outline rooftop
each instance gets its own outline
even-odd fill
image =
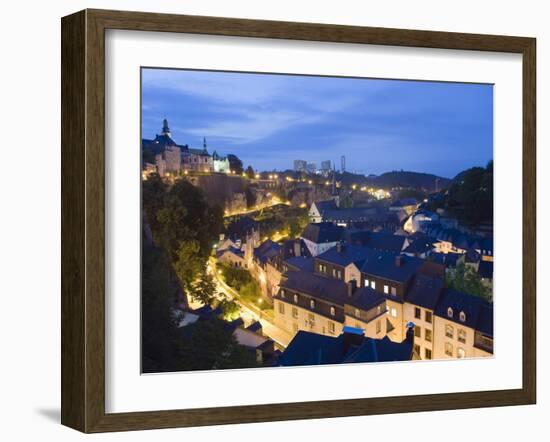
[[[412,359],[413,339],[407,339],[401,343],[395,343],[386,338],[378,340],[347,332],[342,333],[339,337],[331,337],[300,330],[295,336],[281,356],[279,360],[280,365],[285,366],[314,365],[349,363],[384,362],[408,360]]]
[[[327,222],[323,222],[321,223],[312,223],[307,225],[302,234],[302,238],[318,244],[323,243],[332,242],[336,242],[342,239],[344,229],[331,223]]]
[[[417,274],[407,294],[406,302],[434,311],[438,302],[444,286],[443,278],[424,275],[422,274]]]
[[[280,287],[286,289],[312,296],[336,304],[343,305],[347,298],[348,288],[346,283],[340,280],[319,276],[312,273],[290,271],[286,273],[284,278],[280,281]]]
[[[369,255],[365,260],[360,270],[364,273],[397,282],[403,283],[409,281],[423,265],[424,260],[417,258],[404,255],[399,255],[389,252],[376,251],[371,249]]]

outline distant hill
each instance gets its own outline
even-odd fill
[[[395,187],[412,188],[429,192],[436,191],[435,187],[436,179],[439,179],[438,186],[438,190],[445,189],[451,184],[452,180],[447,178],[441,177],[431,174],[408,171],[392,171],[377,175],[370,175],[366,176],[361,174],[356,174],[348,172],[337,172],[337,180],[342,182],[346,187],[354,184],[361,186],[365,185],[379,188],[390,189]],[[291,170],[288,170],[280,173],[297,178],[300,174]]]
[[[393,171],[391,172],[387,172],[375,177],[369,177],[367,180],[375,186],[382,188],[388,188],[399,187],[421,189],[431,192],[436,190],[436,179],[438,179],[438,190],[448,187],[451,182],[451,179],[440,177],[430,174],[406,171]]]

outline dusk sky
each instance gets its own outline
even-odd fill
[[[322,160],[332,160],[339,168],[341,155],[346,155],[346,170],[367,174],[378,174],[393,170],[403,170],[431,173],[450,178],[466,168],[485,165],[493,156],[493,87],[489,85],[280,75],[151,69],[142,69],[142,138],[152,138],[161,131],[163,117],[167,117],[174,141],[194,147],[202,147],[202,139],[206,136],[209,153],[214,150],[223,155],[233,153],[243,160],[245,168],[249,165],[259,171],[292,169],[294,159],[301,159],[316,163],[318,168]]]

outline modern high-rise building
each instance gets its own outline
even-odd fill
[[[308,173],[312,174],[316,173],[317,169],[316,167],[316,163],[312,162],[309,163],[308,162],[306,168]]]
[[[341,173],[344,173],[346,170],[346,160],[344,155],[342,155],[341,158]]]
[[[294,160],[294,170],[297,172],[306,172],[307,170],[307,161],[303,160]]]

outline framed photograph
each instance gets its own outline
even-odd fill
[[[535,42],[534,38],[98,10],[87,10],[62,18],[62,423],[84,433],[530,404],[536,401],[535,290],[536,274]]]

